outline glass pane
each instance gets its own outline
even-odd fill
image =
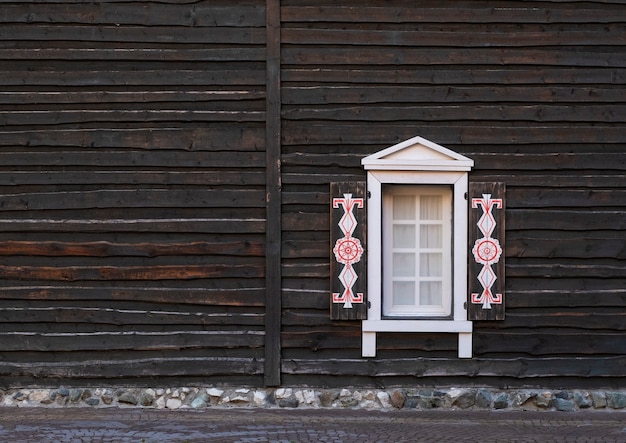
[[[432,305],[441,306],[442,302],[442,282],[420,282],[420,305]]]
[[[442,258],[443,258],[441,253],[421,253],[420,256],[420,276],[425,277],[442,277]]]
[[[393,282],[393,305],[408,305],[410,306],[415,305],[415,282]]]
[[[397,195],[393,197],[393,220],[415,220],[415,204],[416,204],[414,196]]]
[[[415,248],[416,244],[415,225],[411,224],[407,225],[397,225],[397,224],[393,226],[393,248]]]
[[[443,237],[441,225],[421,225],[420,228],[420,248],[442,248],[442,237]]]
[[[415,254],[411,253],[393,253],[393,277],[415,277],[415,270],[416,266],[415,261]]]
[[[442,220],[442,196],[434,195],[424,195],[420,197],[420,220]]]

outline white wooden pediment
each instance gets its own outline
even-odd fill
[[[418,136],[417,136],[395,145],[394,145],[362,159],[362,165],[367,170],[412,170],[435,171],[469,171],[474,164],[473,160],[444,147]]]

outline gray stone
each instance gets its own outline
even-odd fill
[[[87,405],[92,406],[96,406],[100,404],[100,400],[96,398],[92,397],[93,398],[88,398],[85,402]]]
[[[90,389],[86,389],[84,390],[83,391],[83,395],[82,393],[81,398],[84,402],[85,401],[90,398],[91,398],[93,394],[92,393]]]
[[[453,401],[452,405],[458,407],[462,409],[466,409],[474,406],[476,397],[476,390],[465,390]]]
[[[476,392],[475,401],[475,406],[482,408],[490,408],[491,404],[493,400],[493,397],[491,393],[485,389],[480,389]]]
[[[209,401],[209,397],[207,393],[202,393],[197,396],[194,399],[191,403],[191,407],[196,409],[200,408],[204,408],[208,405]]]
[[[535,403],[537,407],[542,408],[546,408],[550,407],[554,399],[552,392],[548,391],[547,391],[540,393],[536,396]]]
[[[338,404],[342,407],[354,407],[358,406],[359,402],[358,400],[352,397],[342,397],[344,398],[340,398]]]
[[[594,391],[591,395],[593,406],[598,409],[605,408],[607,407],[607,402],[606,395],[604,392]]]
[[[443,399],[440,397],[426,396],[422,396],[421,395],[419,404],[420,408],[425,409],[432,409],[439,408],[441,407],[443,403]]]
[[[139,397],[139,403],[141,406],[148,407],[152,406],[154,402],[155,398],[153,395],[147,392],[142,392]]]
[[[406,401],[406,397],[405,393],[401,390],[394,390],[391,395],[390,397],[390,401],[391,405],[395,408],[400,409],[404,407]]]
[[[21,391],[19,391],[15,393],[12,398],[15,400],[20,401],[24,400],[29,396]]]
[[[419,405],[420,398],[418,397],[407,397],[405,401],[404,408],[413,409],[417,408]]]
[[[530,392],[526,391],[518,391],[513,397],[513,406],[516,407],[520,407],[524,405],[530,400],[536,396],[536,395]]]
[[[508,407],[509,405],[509,399],[508,394],[504,393],[500,393],[495,397],[493,405],[494,405],[494,409],[504,409]]]
[[[575,402],[577,406],[581,409],[586,409],[591,407],[592,405],[592,401],[590,396],[588,392],[585,392],[575,391],[573,395],[574,402]]]
[[[106,405],[111,405],[114,399],[113,395],[111,393],[107,392],[106,391],[101,397],[102,402]]]
[[[75,403],[77,403],[81,398],[83,394],[83,391],[80,389],[71,389],[69,394],[69,398],[70,402]]]
[[[281,398],[278,403],[279,407],[284,408],[297,408],[299,403],[298,403],[297,399],[293,398]]]
[[[61,387],[57,390],[58,395],[65,397],[69,396],[69,391],[67,388]]]
[[[322,407],[328,407],[332,406],[333,402],[338,398],[338,393],[335,391],[328,390],[324,390],[320,392],[319,396],[319,400]]]
[[[127,391],[126,392],[122,392],[118,397],[118,402],[120,403],[133,405],[137,405],[139,404],[139,400],[135,394],[131,392]]]
[[[555,398],[569,400],[570,398],[570,393],[567,391],[560,391],[556,393],[555,394]]]
[[[560,398],[556,398],[555,401],[555,406],[558,411],[572,411],[576,408],[575,407],[574,401],[566,399]]]
[[[606,394],[607,404],[610,408],[615,409],[622,409],[626,408],[626,393],[616,392],[608,392]]]

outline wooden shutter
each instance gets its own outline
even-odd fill
[[[468,320],[503,320],[505,316],[505,268],[504,251],[505,229],[505,183],[469,183],[469,192],[470,213],[469,218],[469,273]]]
[[[361,320],[367,318],[366,281],[366,255],[365,251],[366,227],[366,205],[367,197],[366,182],[341,182],[330,184],[331,210],[331,242],[330,247],[331,275],[330,318],[334,320]]]

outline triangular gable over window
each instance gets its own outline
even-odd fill
[[[362,164],[366,170],[395,170],[438,171],[470,171],[474,163],[472,160],[449,149],[418,136],[382,150],[376,153],[362,159]]]

